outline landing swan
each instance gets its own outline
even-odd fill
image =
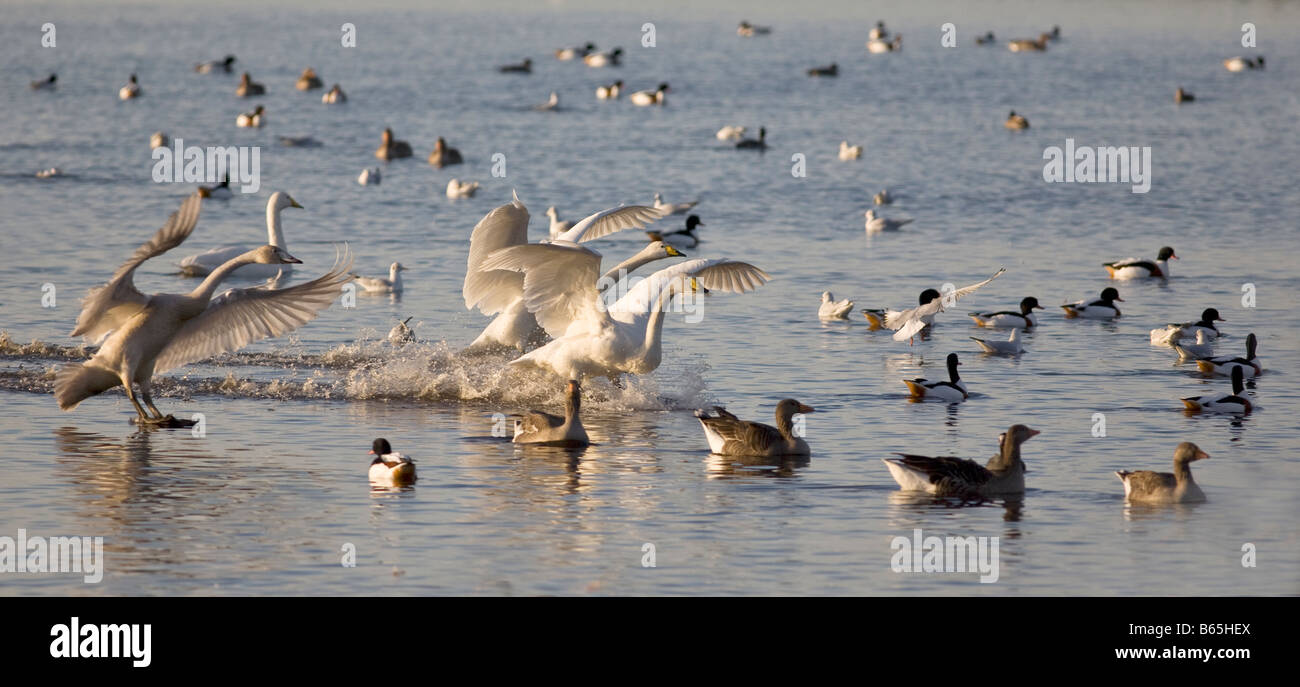
[[[90,361],[63,366],[56,373],[54,395],[61,409],[72,410],[83,400],[121,384],[136,411],[139,423],[170,424],[175,419],[164,416],[151,401],[151,379],[154,375],[220,354],[237,350],[257,340],[285,335],[310,321],[331,304],[346,281],[350,259],[345,252],[333,269],[313,281],[276,291],[263,286],[229,290],[214,299],[213,294],[221,282],[240,266],[253,263],[275,265],[300,263],[281,248],[270,245],[260,246],[229,261],[213,272],[189,294],[141,294],[133,284],[133,273],[142,263],[179,245],[189,236],[198,222],[202,191],[188,197],[150,241],[140,246],[107,284],[89,292],[71,335],[104,342]],[[152,414],[146,413],[131,385],[138,385],[140,399]]]
[[[186,276],[202,276],[207,275],[236,257],[254,248],[254,245],[242,244],[231,244],[202,253],[185,257],[180,263],[181,272]],[[277,191],[270,196],[267,203],[266,217],[268,244],[287,251],[280,218],[281,211],[286,208],[303,208],[287,193]],[[253,279],[265,279],[273,277],[282,270],[286,276],[291,275],[293,267],[288,266],[256,264],[245,264],[232,274],[238,278]]]

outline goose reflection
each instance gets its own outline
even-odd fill
[[[893,516],[908,524],[897,526],[918,527],[926,521],[923,517],[918,520],[916,516],[926,516],[930,510],[988,507],[1001,507],[1003,511],[1003,522],[1017,522],[1021,520],[1024,506],[1023,497],[1018,495],[1013,497],[986,499],[966,499],[955,497],[937,497],[921,491],[891,491],[887,496],[893,510],[900,511]]]
[[[797,470],[810,466],[810,456],[726,456],[714,453],[710,453],[705,461],[709,479],[752,478],[787,478],[797,476]]]

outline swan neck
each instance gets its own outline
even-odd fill
[[[661,258],[656,252],[649,252],[643,251],[621,262],[602,275],[601,280],[605,283],[617,283],[625,274],[629,274],[641,266]],[[612,280],[612,282],[605,282],[606,279]]]
[[[660,344],[666,306],[680,288],[680,281],[675,279],[673,283],[661,291],[652,308],[645,335],[644,350],[647,354]]]
[[[266,217],[267,219],[268,241],[270,244],[282,249],[287,250],[287,245],[285,244],[281,226],[281,208],[277,205],[268,205]]]
[[[210,300],[217,287],[238,268],[246,264],[250,264],[256,262],[252,251],[227,261],[213,271],[191,292],[190,297],[198,300],[205,304]]]

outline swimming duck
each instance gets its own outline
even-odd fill
[[[595,44],[588,42],[585,46],[564,48],[556,50],[554,54],[557,60],[562,60],[566,61],[585,56],[593,52],[596,48]]]
[[[596,97],[599,99],[617,99],[622,91],[623,85],[622,80],[618,80],[612,84],[600,86],[596,89]]]
[[[1195,98],[1194,94],[1187,92],[1181,87],[1178,87],[1175,93],[1175,103],[1193,102]]]
[[[969,337],[973,340],[977,342],[983,352],[998,355],[1018,355],[1024,351],[1023,347],[1019,339],[1019,328],[1015,328],[1011,330],[1008,341],[992,341],[975,337]]]
[[[462,182],[454,178],[448,181],[446,189],[446,194],[449,199],[468,198],[474,196],[480,185],[478,182]]]
[[[746,138],[739,141],[734,145],[738,149],[766,150],[767,146],[765,139],[766,132],[765,127],[760,127],[759,137],[756,139]]]
[[[1013,40],[1008,43],[1009,50],[1013,52],[1041,52],[1046,50],[1048,40],[1050,40],[1050,34],[1044,33],[1037,39],[1021,39]]]
[[[502,65],[498,67],[498,71],[502,73],[523,73],[527,74],[531,73],[532,62],[531,58],[526,58],[520,63]]]
[[[874,209],[870,209],[864,212],[865,218],[865,229],[868,234],[878,233],[884,231],[897,231],[907,224],[912,223],[915,219],[890,219],[876,216]]]
[[[1246,349],[1247,353],[1245,358],[1228,355],[1211,357],[1202,357],[1196,360],[1198,368],[1201,372],[1217,375],[1231,376],[1233,370],[1241,369],[1244,377],[1249,378],[1262,374],[1262,365],[1257,355],[1257,336],[1251,332],[1246,338]],[[1198,337],[1204,336],[1204,332],[1198,332]]]
[[[713,406],[713,416],[704,410],[696,410],[695,414],[703,427],[711,452],[719,455],[742,456],[765,456],[769,457],[810,455],[810,447],[803,438],[795,433],[794,415],[812,413],[816,410],[790,397],[778,403],[775,412],[776,427],[757,422],[744,421],[720,406]]]
[[[126,100],[132,99],[142,95],[142,91],[138,83],[136,74],[131,74],[129,80],[128,84],[124,85],[119,91],[119,99]]]
[[[229,173],[227,173],[219,183],[209,186],[200,186],[207,194],[208,198],[221,200],[227,200],[233,197],[233,193],[230,187]]]
[[[58,75],[51,73],[47,79],[41,80],[32,80],[29,85],[32,90],[48,90],[56,88],[57,76]]]
[[[334,84],[332,88],[322,95],[322,104],[341,104],[347,102],[347,97],[345,93],[341,88],[339,84]]]
[[[1264,57],[1262,55],[1253,60],[1239,56],[1224,60],[1225,67],[1228,71],[1237,72],[1248,70],[1263,69],[1265,65]]]
[[[1177,446],[1174,456],[1174,473],[1163,473],[1151,471],[1115,471],[1116,475],[1124,485],[1126,499],[1131,502],[1152,503],[1197,503],[1206,501],[1206,496],[1193,479],[1190,467],[1191,462],[1211,457],[1192,442],[1182,442]]]
[[[155,149],[161,147],[166,147],[171,145],[171,139],[167,134],[161,131],[158,131],[151,135],[150,144],[151,149]]]
[[[878,40],[888,39],[889,33],[882,20],[878,20],[876,24],[869,32],[869,39]]]
[[[807,75],[811,77],[834,77],[838,76],[838,66],[836,62],[829,65],[811,68],[806,71]]]
[[[240,82],[236,90],[237,97],[242,97],[259,96],[265,94],[265,88],[261,83],[252,82],[248,72],[242,73]]]
[[[1158,256],[1154,261],[1135,258],[1129,258],[1104,264],[1109,274],[1111,279],[1121,280],[1143,278],[1158,278],[1165,279],[1171,275],[1167,260],[1178,259],[1172,247],[1164,246],[1158,252]]]
[[[236,60],[236,56],[229,55],[221,60],[217,60],[196,64],[194,68],[197,73],[229,73],[233,71],[233,64]]]
[[[237,127],[250,127],[257,128],[262,126],[264,119],[264,107],[260,105],[253,111],[239,114],[236,121]]]
[[[676,214],[684,214],[698,204],[699,200],[690,202],[676,203],[666,203],[662,198],[661,193],[654,193],[653,203],[653,207],[662,211],[664,216]]]
[[[665,82],[660,84],[654,91],[645,90],[635,92],[629,95],[629,99],[634,105],[641,106],[662,105],[666,104],[666,94],[670,89],[668,84]]]
[[[38,178],[51,178],[63,176],[63,173],[61,169],[56,167],[52,167],[43,170],[39,170],[35,175]]]
[[[1121,316],[1119,309],[1115,306],[1115,302],[1124,302],[1124,299],[1120,298],[1117,290],[1111,286],[1102,290],[1098,298],[1090,301],[1083,300],[1070,304],[1065,304],[1061,306],[1065,311],[1065,317],[1071,319],[1075,318],[1096,319],[1113,319]]]
[[[1244,366],[1234,366],[1231,371],[1232,387],[1232,394],[1224,393],[1181,398],[1187,412],[1205,412],[1246,415],[1253,410],[1252,404],[1243,396],[1244,390]]]
[[[821,298],[821,303],[818,313],[819,319],[824,320],[849,320],[848,316],[854,304],[852,300],[847,299],[836,301],[831,291],[824,291]]]
[[[307,67],[301,74],[296,83],[296,88],[303,91],[321,88],[323,88],[323,83],[311,67]]]
[[[883,189],[872,198],[875,205],[882,205],[891,204],[893,200],[893,197],[887,189]]]
[[[742,20],[738,25],[737,34],[742,37],[752,37],[758,35],[766,35],[771,33],[771,27],[754,25],[746,21]]]
[[[863,152],[863,145],[854,145],[850,146],[847,141],[842,141],[839,148],[838,156],[840,160],[844,161],[860,159]]]
[[[1012,110],[1004,123],[1005,128],[1013,130],[1020,130],[1029,128],[1029,121],[1022,115],[1018,115]]]
[[[979,36],[975,38],[976,45],[991,45],[996,43],[995,37],[992,31],[988,31],[984,36]]]
[[[428,163],[438,168],[463,163],[462,157],[458,149],[448,147],[443,137],[438,137],[435,143],[435,147],[428,157]]]
[[[891,42],[884,39],[871,39],[866,45],[868,52],[877,54],[893,52],[901,50],[902,34],[896,34]]]
[[[543,444],[556,446],[575,447],[587,446],[591,443],[580,418],[580,396],[581,388],[577,380],[569,380],[566,389],[565,414],[561,417],[537,410],[532,410],[527,414],[515,420],[513,443]]]
[[[974,321],[977,326],[991,328],[1030,328],[1036,325],[1036,318],[1031,311],[1035,309],[1045,309],[1039,303],[1035,297],[1027,297],[1021,300],[1019,312],[1006,311],[972,312],[968,314]]]
[[[705,226],[698,215],[692,214],[686,218],[686,227],[682,229],[669,232],[651,231],[646,232],[651,241],[661,241],[670,244],[693,248],[699,243],[699,239],[694,233],[697,226]]]
[[[618,66],[623,52],[622,47],[617,47],[609,53],[594,53],[583,56],[584,63],[590,67],[595,67]]]
[[[374,153],[377,158],[384,160],[390,160],[411,157],[413,153],[411,146],[406,141],[398,140],[394,140],[391,128],[385,128],[382,133],[381,140],[381,145]]]
[[[280,135],[276,137],[279,144],[285,147],[319,147],[323,145],[320,141],[309,135],[303,136]]]
[[[968,398],[968,392],[966,386],[960,379],[957,369],[960,364],[957,353],[949,353],[946,362],[950,380],[942,381],[930,381],[924,378],[918,378],[910,380],[902,380],[909,390],[912,397],[919,400],[928,399],[938,400],[950,403],[961,402]]]
[[[741,140],[746,131],[746,127],[742,126],[726,125],[719,129],[715,135],[718,140]]]
[[[369,480],[373,483],[387,486],[394,485],[407,485],[416,481],[416,473],[414,461],[410,458],[400,453],[393,451],[388,441],[383,438],[376,438],[373,443],[369,454],[375,456],[371,463],[369,470]]]
[[[393,262],[390,266],[389,278],[359,276],[355,274],[351,275],[356,283],[362,287],[366,292],[400,294],[403,290],[403,284],[400,274],[407,269],[399,262]]]
[[[1152,345],[1171,345],[1182,338],[1194,339],[1202,330],[1209,339],[1217,339],[1220,333],[1214,323],[1225,321],[1215,308],[1208,308],[1203,311],[1200,321],[1180,323],[1172,323],[1163,328],[1152,329],[1150,333],[1150,341]]]
[[[1025,489],[1024,476],[1026,468],[1020,454],[1020,444],[1041,433],[1018,423],[1001,436],[999,453],[982,466],[975,461],[948,456],[932,457],[900,453],[901,458],[883,460],[902,490],[926,492],[939,497],[984,498],[1001,495],[1023,493]]]

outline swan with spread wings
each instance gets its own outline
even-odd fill
[[[151,401],[151,380],[154,375],[223,353],[235,351],[263,338],[282,336],[302,326],[331,304],[350,277],[351,260],[346,248],[331,270],[315,280],[284,289],[271,289],[264,286],[229,290],[214,298],[216,287],[234,271],[245,264],[297,264],[302,262],[275,245],[264,245],[234,257],[215,269],[191,293],[143,295],[133,284],[134,273],[141,264],[180,245],[197,226],[204,190],[189,196],[150,240],[139,247],[107,284],[88,292],[72,335],[103,343],[90,361],[63,366],[56,373],[54,395],[62,410],[72,410],[82,401],[121,384],[136,411],[139,424],[174,425],[183,422],[162,414]]]

